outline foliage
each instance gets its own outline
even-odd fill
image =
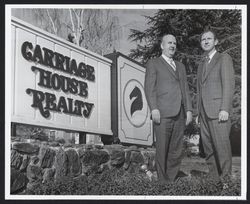
[[[239,129],[241,124],[240,120],[241,88],[241,11],[236,9],[234,10],[212,10],[173,9],[169,10],[160,10],[152,17],[146,16],[149,26],[145,31],[132,30],[129,39],[138,43],[136,48],[131,50],[130,57],[139,60],[144,64],[151,58],[158,57],[161,53],[160,42],[160,38],[163,34],[170,33],[175,34],[177,41],[177,46],[176,59],[185,64],[190,89],[193,103],[193,106],[196,107],[196,77],[198,65],[201,58],[202,52],[199,41],[200,35],[204,30],[210,28],[216,31],[219,42],[217,46],[217,51],[228,53],[233,58],[235,73],[236,86],[233,104],[233,115],[232,120],[234,128]]]
[[[73,180],[68,178],[57,182],[50,181],[30,191],[26,192],[26,194],[44,195],[171,195],[179,195],[206,196],[210,195],[217,196],[240,196],[240,181],[236,180],[226,180],[228,187],[227,189],[223,189],[222,183],[213,180],[205,175],[198,177],[187,177],[181,178],[174,182],[167,184],[162,184],[157,181],[149,181],[143,173],[129,173],[122,168],[120,169],[105,170],[102,174],[92,174],[86,178],[82,176],[79,180],[75,179]]]
[[[56,137],[55,142],[57,142],[61,144],[65,144],[66,142],[64,138],[57,138]]]
[[[185,128],[184,135],[190,136],[192,134],[199,134],[199,125],[197,125],[194,119],[193,119],[189,125]]]
[[[69,177],[66,177],[58,181],[48,181],[32,189],[29,189],[26,193],[26,194],[41,195],[82,195],[86,194],[86,179],[85,177],[81,177],[78,179],[73,179]]]
[[[35,138],[33,139],[40,138],[42,141],[44,137],[44,140],[47,140],[48,137],[46,131],[47,133],[47,130],[43,128],[34,126],[25,125],[17,124],[16,127],[16,134],[23,137],[24,138],[30,138],[32,139]]]

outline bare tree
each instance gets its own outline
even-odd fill
[[[119,32],[120,28],[118,24],[118,18],[113,15],[111,10],[103,9],[104,10],[96,9],[89,9],[85,10],[79,9],[69,9],[69,13],[71,22],[67,27],[72,31],[68,36],[72,42],[78,45],[100,54],[106,54],[113,51],[119,47],[118,41],[120,37],[120,33]]]
[[[35,20],[34,21],[35,25],[47,31],[56,35],[58,35],[58,32],[61,28],[62,24],[59,22],[60,12],[58,9],[30,9],[31,13],[34,13]]]
[[[114,16],[113,11],[109,9],[76,9],[71,8],[67,9],[14,9],[12,14],[32,24],[69,41],[99,54],[107,54],[111,52],[116,49],[119,49],[119,40],[121,36],[121,30],[119,24],[118,17]]]

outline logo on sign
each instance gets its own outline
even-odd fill
[[[129,81],[126,83],[123,94],[123,103],[126,116],[129,121],[133,126],[137,127],[141,127],[145,122],[147,117],[148,111],[146,100],[143,87],[140,82],[134,79]]]

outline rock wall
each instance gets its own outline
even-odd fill
[[[151,148],[140,148],[133,146],[128,147],[120,145],[107,145],[103,146],[97,145],[88,145],[84,144],[78,145],[64,145],[57,143],[34,141],[27,142],[12,142],[11,149],[11,194],[16,194],[30,188],[30,189],[35,188],[36,185],[40,185],[49,180],[57,181],[64,177],[75,179],[95,173],[102,173],[105,169],[122,168],[132,173],[139,171],[144,164],[148,170],[155,171],[155,149]]]

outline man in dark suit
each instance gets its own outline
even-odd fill
[[[146,98],[151,111],[152,119],[154,123],[154,127],[156,138],[156,167],[159,181],[164,183],[175,180],[180,167],[182,157],[183,141],[185,122],[186,117],[186,125],[192,121],[191,103],[187,81],[185,68],[183,64],[172,59],[176,51],[176,38],[170,34],[163,36],[161,41],[162,55],[158,58],[149,60],[146,66],[145,84],[144,85]]]
[[[234,83],[235,85],[233,63],[231,58],[228,54],[217,52],[215,47],[218,42],[218,40],[214,32],[209,30],[202,33],[201,36],[201,46],[204,51],[204,58],[198,67],[197,80],[197,100],[198,113],[197,122],[199,122],[201,126],[201,136],[207,163],[209,168],[209,174],[216,179],[222,179],[228,176],[230,176],[232,167],[232,160],[231,147],[229,137],[231,125],[230,118],[230,114],[232,107],[232,102],[234,91]]]

